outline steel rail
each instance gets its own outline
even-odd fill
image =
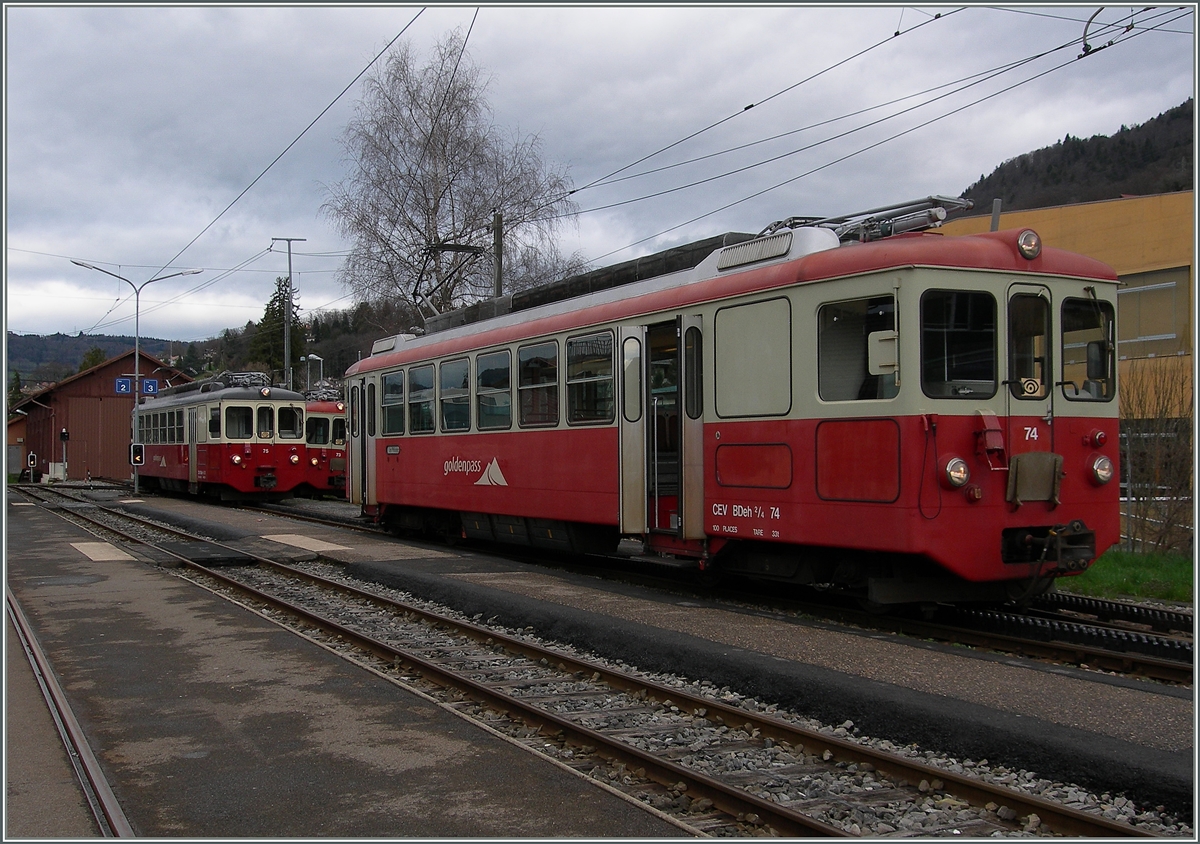
[[[136,837],[134,832],[87,741],[86,734],[76,719],[64,692],[54,676],[50,664],[14,594],[6,586],[6,600],[7,610],[38,683],[84,792],[88,804],[104,837]]]

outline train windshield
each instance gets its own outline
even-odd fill
[[[303,409],[296,407],[283,406],[278,408],[277,415],[279,437],[285,439],[299,439],[304,436]]]
[[[996,342],[996,301],[990,293],[975,291],[941,291],[933,290],[923,296],[921,306],[922,387],[926,395],[933,397],[981,399],[995,395],[997,387]]]
[[[330,420],[325,417],[320,417],[310,416],[307,421],[306,426],[306,442],[310,445],[325,445],[329,443],[330,435]]]

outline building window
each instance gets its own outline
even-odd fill
[[[1121,276],[1121,286],[1118,292],[1119,318],[1119,345],[1121,358],[1137,358],[1186,353],[1188,339],[1191,335],[1190,321],[1192,308],[1188,297],[1190,273],[1187,267]]]

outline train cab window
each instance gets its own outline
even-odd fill
[[[306,443],[309,445],[327,445],[330,440],[330,420],[326,417],[309,416],[306,422]]]
[[[428,365],[409,369],[408,389],[409,429],[411,433],[429,433],[435,431],[433,409],[434,387],[434,366]]]
[[[935,290],[924,293],[921,303],[921,365],[922,387],[926,395],[933,397],[981,399],[995,395],[997,387],[996,342],[996,301],[990,293],[975,291],[944,291]]]
[[[818,310],[818,391],[821,399],[827,401],[850,401],[894,398],[899,392],[895,377],[896,365],[895,300],[891,295],[825,304]]]
[[[558,393],[558,346],[556,341],[521,347],[518,351],[518,395],[520,407],[520,423],[522,427],[544,427],[557,425],[559,418]]]
[[[580,337],[570,338],[566,341],[567,385],[567,420],[569,424],[606,423],[615,419],[615,402],[613,366],[613,336],[610,331]]]
[[[225,434],[227,439],[249,439],[253,437],[254,431],[254,424],[253,409],[245,406],[227,406],[225,414]]]
[[[257,407],[257,434],[259,438],[266,439],[272,438],[274,433],[274,407],[267,405]]]
[[[1115,395],[1115,331],[1113,309],[1111,303],[1090,299],[1065,299],[1062,309],[1062,389],[1066,398],[1075,401],[1111,401]]]
[[[405,429],[404,382],[404,371],[399,371],[388,373],[383,376],[382,412],[382,436],[398,436],[403,434]]]
[[[279,436],[284,439],[299,439],[304,436],[303,413],[302,408],[283,406],[278,409],[278,422]]]
[[[1007,382],[1012,395],[1019,399],[1045,399],[1049,388],[1047,375],[1050,371],[1048,354],[1050,323],[1050,302],[1042,296],[1034,294],[1016,294],[1010,299],[1008,321],[1009,370]]]
[[[469,360],[464,358],[444,362],[439,365],[440,407],[441,431],[455,431],[470,430],[470,373]]]
[[[344,417],[335,417],[333,420],[331,435],[331,441],[333,445],[338,446],[345,445],[347,436],[346,433],[346,421]]]
[[[476,381],[477,427],[481,430],[507,429],[511,427],[512,412],[511,407],[511,354],[507,349],[499,352],[478,355],[476,362]]]

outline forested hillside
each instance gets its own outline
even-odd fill
[[[1084,140],[1068,135],[1055,145],[1024,154],[1005,162],[964,191],[963,196],[974,201],[977,212],[990,210],[994,199],[1000,197],[1004,211],[1020,210],[1117,198],[1126,195],[1147,195],[1193,189],[1193,100],[1184,103],[1139,126],[1125,127],[1111,137],[1098,135]]]

